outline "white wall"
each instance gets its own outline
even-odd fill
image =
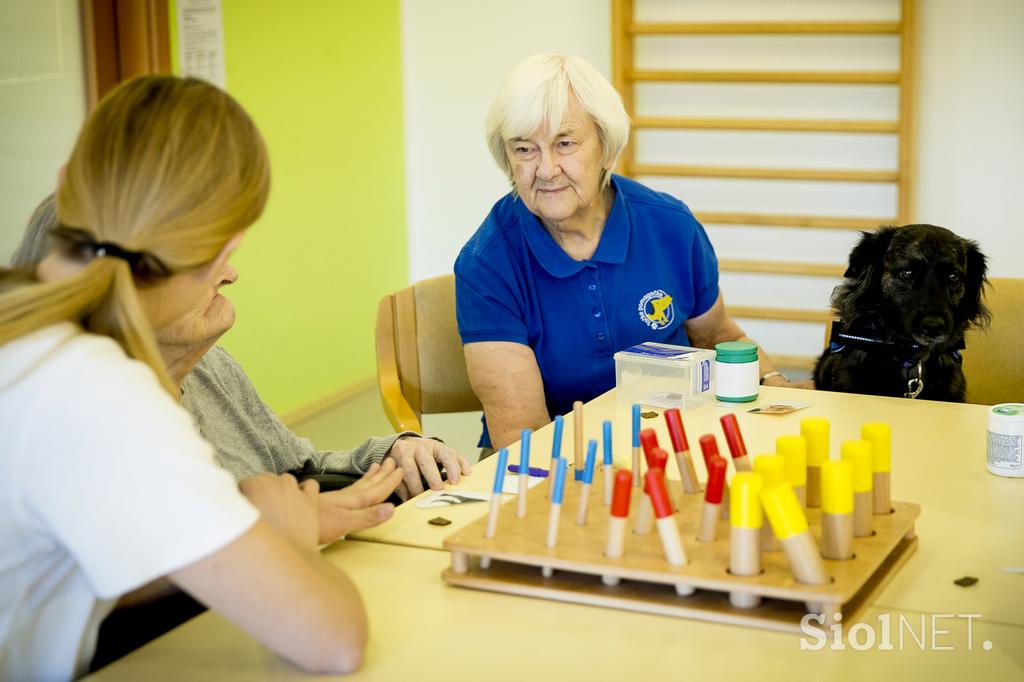
[[[1024,277],[1024,213],[1020,206],[1024,183],[1024,3],[1019,0],[925,0],[919,10],[919,72],[916,217],[919,221],[942,224],[962,235],[977,239],[990,260],[991,274],[1002,277]]]
[[[0,264],[5,264],[22,237],[28,217],[43,197],[54,190],[58,168],[66,161],[85,114],[85,87],[78,0],[1,0],[0,5]]]
[[[506,70],[522,57],[541,51],[571,52],[589,59],[607,75],[610,67],[610,4],[604,0],[528,0],[514,4],[465,0],[403,0],[403,17],[410,281],[451,271],[456,253],[506,187],[484,146],[481,130],[487,106]],[[1024,277],[1024,230],[1018,229],[1017,196],[1024,185],[1024,3],[1019,0],[918,0],[918,84],[915,219],[944,225],[981,243],[996,275]],[[666,149],[698,163],[856,168],[895,168],[895,136],[805,135],[644,131],[636,137],[638,153],[654,163]],[[819,68],[889,69],[898,66],[898,41],[892,37],[835,38],[823,51],[821,37],[699,38],[645,38],[637,44],[636,62],[662,68],[683,59],[688,68],[799,68],[810,59]],[[829,98],[808,97],[806,85],[781,88],[782,94],[766,97],[756,85],[712,86],[647,84],[637,89],[639,111],[699,115],[848,116],[852,118],[894,118],[899,104],[895,86],[832,86]],[[895,190],[889,185],[649,178],[650,184],[677,194],[695,209],[788,211],[796,198],[828,215],[894,216]],[[672,0],[636,0],[639,20],[896,19],[900,0],[705,0],[683,3]],[[707,226],[720,257],[843,263],[858,234],[842,231]],[[824,309],[837,279],[724,274],[721,282],[728,301],[739,304]],[[821,348],[822,325],[742,321],[749,334],[777,353],[813,355]]]
[[[483,122],[490,102],[507,72],[519,61],[535,53],[555,52],[579,55],[610,76],[610,0],[519,0],[515,3],[474,0],[402,0],[402,16],[409,267],[410,281],[450,272],[460,248],[477,228],[491,207],[510,188],[488,153],[483,139]]]
[[[486,0],[401,0],[404,93],[409,276],[411,281],[451,272],[459,249],[477,228],[493,204],[510,189],[507,182],[487,152],[483,135],[483,122],[491,100],[505,75],[518,61],[540,52],[570,53],[586,59],[610,77],[610,0],[519,0],[515,3]],[[480,430],[479,412],[459,414],[423,415],[425,431],[442,435],[451,446],[473,459]]]

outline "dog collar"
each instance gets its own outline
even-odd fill
[[[900,339],[891,335],[881,339],[871,328],[848,330],[842,321],[833,321],[830,334],[829,353],[838,354],[851,347],[868,352],[886,352],[892,357],[900,359],[904,378],[907,382],[906,398],[916,398],[924,389],[924,364],[932,354],[926,347],[913,341]],[[962,363],[961,350],[966,349],[962,337],[955,347],[946,352],[958,365]]]
[[[927,348],[913,341],[901,339],[890,334],[883,338],[878,335],[874,329],[866,328],[854,330],[849,330],[843,322],[837,320],[832,322],[830,335],[829,350],[833,353],[839,353],[849,347],[867,351],[887,351],[894,357],[903,358],[905,367],[912,366],[927,358],[930,354]],[[947,352],[957,360],[961,360],[960,351],[966,348],[962,337],[958,344]]]

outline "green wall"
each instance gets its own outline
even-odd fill
[[[265,214],[251,230],[233,262],[241,274],[238,282],[225,291],[237,308],[237,323],[222,342],[238,358],[269,405],[279,412],[291,410],[374,373],[374,318],[379,297],[407,283],[399,0],[287,0],[223,0],[227,89],[246,108],[267,140],[272,166],[272,190]]]

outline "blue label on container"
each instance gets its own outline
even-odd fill
[[[697,351],[681,347],[659,344],[651,342],[646,342],[627,349],[623,352],[639,355],[671,359],[680,358],[684,357]]]
[[[701,393],[710,390],[710,382],[711,366],[709,360],[705,360],[700,363],[701,381]]]

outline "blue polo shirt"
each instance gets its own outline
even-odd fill
[[[683,322],[709,311],[718,297],[718,268],[714,250],[702,226],[683,202],[624,177],[613,174],[614,201],[596,251],[589,260],[577,261],[567,255],[520,199],[508,194],[496,203],[482,225],[461,250],[455,265],[457,323],[463,344],[499,340],[527,345],[534,351],[544,384],[546,404],[550,415],[569,413],[575,400],[588,401],[615,386],[613,353],[646,341],[689,345]],[[486,425],[479,445],[490,445]]]

